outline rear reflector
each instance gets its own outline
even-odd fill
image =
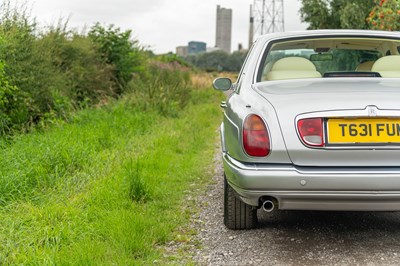
[[[263,121],[259,116],[255,115],[249,115],[245,120],[243,130],[243,145],[244,149],[248,155],[256,157],[263,157],[267,156],[270,152],[270,140],[268,132],[266,127]]]
[[[324,146],[323,129],[323,119],[321,118],[310,118],[306,119],[303,119],[298,121],[297,125],[300,137],[305,144],[312,146],[322,147]]]

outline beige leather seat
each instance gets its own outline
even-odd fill
[[[374,63],[376,62],[374,61],[367,61],[362,63],[361,63],[357,66],[356,71],[361,72],[370,72]]]
[[[272,67],[270,72],[267,75],[266,80],[274,80],[297,79],[312,78],[320,78],[321,74],[316,70],[316,68],[312,62],[304,58],[300,57],[288,57],[277,60]]]
[[[390,56],[385,56],[378,59],[373,65],[371,71],[380,73],[381,76],[385,78],[400,78],[400,55],[388,55]]]

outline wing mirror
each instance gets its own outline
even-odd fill
[[[226,91],[231,89],[232,87],[232,81],[228,78],[218,78],[213,81],[213,87],[217,90]]]

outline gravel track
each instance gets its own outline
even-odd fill
[[[223,171],[219,151],[215,160],[215,172],[213,180],[203,195],[196,199],[196,204],[201,209],[192,218],[191,227],[199,232],[189,243],[179,244],[179,250],[185,250],[185,254],[178,264],[185,264],[192,259],[196,265],[400,265],[400,214],[395,212],[378,213],[364,212],[342,212],[280,211],[268,215],[262,211],[258,212],[260,224],[258,230],[236,231],[226,229],[223,223]],[[171,250],[177,250],[175,245]]]

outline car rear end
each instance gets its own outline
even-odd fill
[[[397,104],[400,100],[400,87],[395,86],[397,82],[393,80],[379,83],[372,79],[367,80],[349,81],[345,79],[335,79],[327,82],[317,81],[278,82],[273,86],[261,85],[255,86],[255,91],[273,106],[268,112],[275,112],[275,116],[269,115],[269,119],[263,119],[267,114],[259,114],[264,126],[256,125],[254,131],[250,133],[245,131],[248,125],[243,127],[243,150],[248,157],[235,158],[228,151],[224,153],[225,170],[229,181],[245,203],[254,206],[260,206],[266,201],[272,201],[277,209],[323,210],[378,210],[387,211],[400,210],[400,109]],[[254,139],[261,138],[250,150],[246,141],[249,136]],[[269,133],[268,127],[274,124],[279,126],[279,135]],[[253,150],[269,150],[266,156],[253,154]],[[287,159],[283,161],[281,155],[275,156],[275,151],[279,154],[287,152]],[[321,88],[324,93],[317,93]],[[347,102],[343,99],[353,99]]]
[[[225,199],[227,199],[227,187],[244,205],[237,203],[240,209],[246,210],[247,218],[254,217],[254,209],[261,208],[269,212],[275,209],[303,210],[400,211],[400,104],[400,71],[399,38],[374,36],[368,39],[365,32],[357,37],[351,31],[348,38],[341,32],[330,35],[317,33],[318,37],[271,39],[255,45],[237,85],[236,91],[228,100],[221,129],[224,165],[226,180]],[[225,207],[226,225],[233,229],[253,228],[254,223],[241,223],[241,214]],[[399,63],[378,65],[375,69],[356,71],[361,56],[378,62],[382,56]],[[346,59],[344,55],[353,54],[359,59],[355,62],[343,64],[340,60]],[[321,61],[309,63],[311,57]],[[396,54],[385,55],[386,49]],[[335,56],[343,57],[333,63]],[[336,53],[332,47],[341,48]],[[254,53],[261,53],[258,60]],[[337,69],[328,69],[334,64]],[[312,49],[316,54],[308,54]],[[249,76],[253,68],[254,76]]]

